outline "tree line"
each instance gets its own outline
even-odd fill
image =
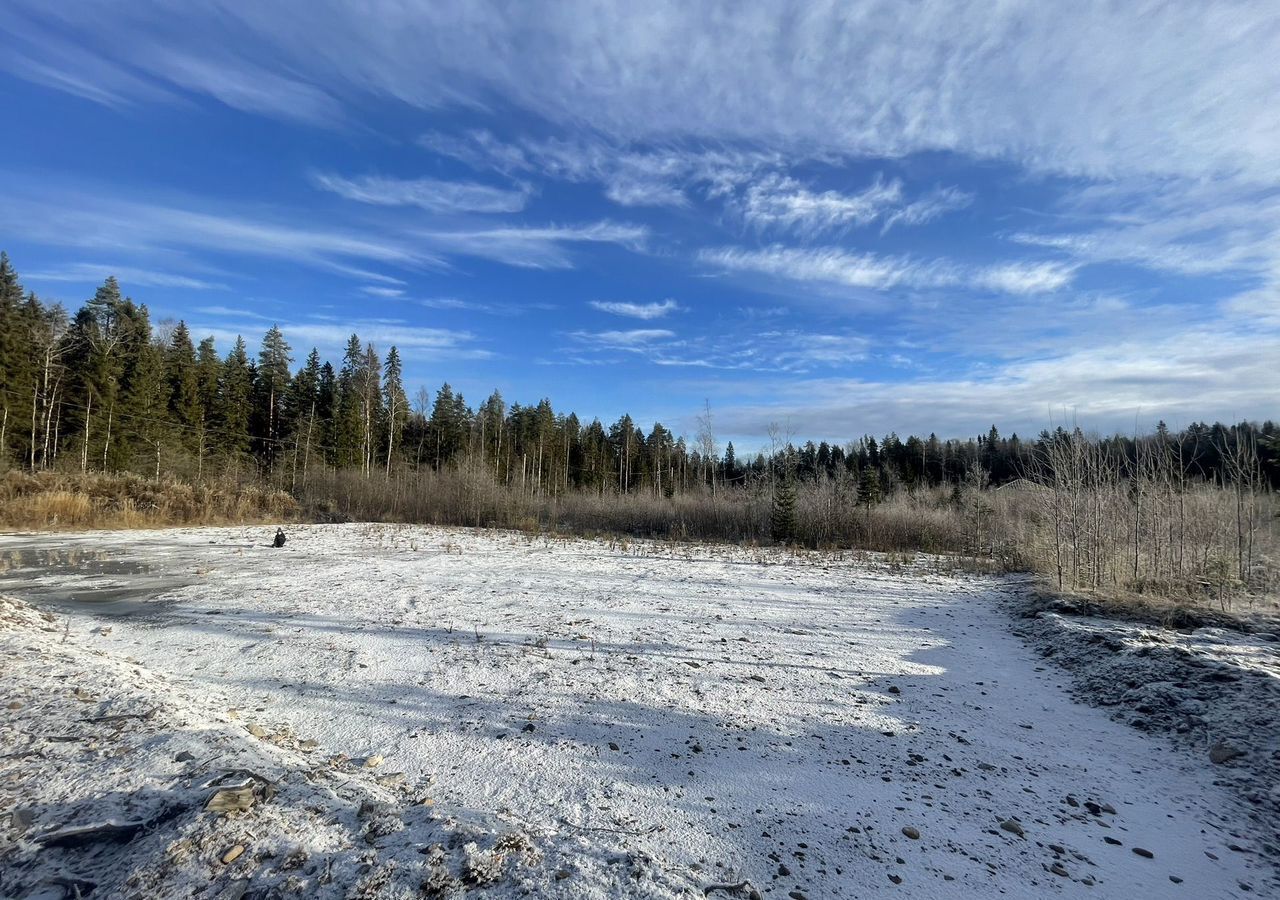
[[[529,405],[508,402],[496,391],[474,408],[446,382],[433,396],[424,388],[407,395],[401,355],[394,345],[381,351],[353,333],[336,365],[312,347],[295,369],[295,352],[278,326],[269,328],[253,356],[240,336],[224,356],[211,336],[196,340],[184,322],[153,324],[147,307],[126,296],[112,276],[73,315],[25,290],[6,253],[0,256],[0,464],[38,470],[127,471],[200,480],[214,472],[251,474],[293,490],[319,471],[354,471],[367,478],[409,470],[443,471],[463,464],[490,474],[496,483],[532,496],[557,496],[571,491],[662,496],[831,480],[851,483],[859,502],[873,503],[900,490],[966,484],[981,470],[984,485],[1053,478],[1064,446],[1087,444],[1113,462],[1121,476],[1139,473],[1154,455],[1170,459],[1181,477],[1222,484],[1232,481],[1241,446],[1250,448],[1263,484],[1280,487],[1280,430],[1275,423],[1194,424],[1173,434],[1162,422],[1149,435],[1088,438],[1077,429],[1044,431],[1029,441],[991,431],[973,438],[864,436],[842,444],[803,442],[772,434],[771,446],[749,455],[717,442],[710,410],[700,417],[697,435],[687,439],[656,422],[647,430],[626,413],[610,425],[554,409],[548,398]]]

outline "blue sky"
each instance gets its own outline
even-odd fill
[[[690,434],[707,400],[721,438],[753,450],[773,424],[799,439],[843,441],[868,433],[979,434],[992,424],[1026,434],[1066,420],[1101,431],[1204,418],[1275,417],[1280,409],[1280,9],[1272,3],[958,3],[947,0],[807,3],[411,2],[0,2],[0,98],[7,127],[0,149],[1,239],[31,289],[75,308],[109,272],[159,320],[181,318],[223,347],[280,323],[300,359],[313,344],[334,359],[349,333],[402,351],[411,388],[450,381],[475,405],[495,387],[511,402],[551,397],[556,406],[610,422],[624,411]]]

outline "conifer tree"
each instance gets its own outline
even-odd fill
[[[341,467],[360,465],[364,433],[362,408],[365,380],[364,376],[365,354],[357,334],[352,334],[347,343],[341,367],[337,379],[332,442],[335,454],[335,464]]]
[[[372,344],[366,346],[361,364],[359,384],[360,392],[361,442],[361,464],[363,473],[367,477],[371,471],[375,448],[379,445],[378,430],[381,425],[382,402],[380,361]]]
[[[120,395],[120,438],[116,443],[117,468],[137,463],[140,455],[149,461],[154,460],[155,474],[159,475],[159,457],[161,446],[170,429],[168,419],[168,393],[162,348],[153,343],[148,309],[145,305],[139,306],[127,299],[122,310],[129,323],[121,352],[123,356]]]
[[[229,461],[238,461],[249,449],[249,416],[254,375],[248,356],[245,341],[238,335],[235,344],[223,364],[219,381],[218,416],[219,441],[222,451]]]
[[[253,416],[250,421],[252,431],[258,438],[257,445],[258,455],[268,471],[272,470],[280,448],[283,410],[290,379],[291,350],[278,326],[274,325],[265,333],[261,344],[254,386]]]
[[[124,370],[121,352],[130,323],[116,279],[110,276],[75,316],[70,335],[71,350],[68,361],[72,386],[70,406],[74,413],[70,423],[80,435],[80,469],[85,472],[91,467],[107,468],[121,379]]]
[[[429,439],[434,446],[434,465],[437,470],[455,454],[461,443],[462,422],[459,421],[459,404],[450,385],[446,382],[437,393],[428,425]]]
[[[197,455],[197,478],[203,478],[205,458],[217,444],[215,431],[220,407],[219,390],[222,373],[222,362],[218,354],[214,338],[210,335],[199,343],[196,353],[196,378],[199,416],[195,440]]]
[[[318,405],[322,365],[318,350],[314,347],[308,355],[304,365],[292,380],[286,393],[282,414],[283,420],[282,433],[287,436],[291,444],[291,461],[292,481],[296,485],[300,468],[304,482],[310,465],[313,444],[322,436],[318,415]]]
[[[397,348],[393,345],[389,349],[384,369],[382,389],[383,393],[384,415],[387,434],[386,455],[386,473],[390,475],[395,448],[400,444],[409,409],[409,403],[403,387],[402,365]]]
[[[858,500],[868,508],[879,503],[881,496],[879,473],[869,465],[861,469],[858,486]]]
[[[797,535],[797,527],[796,494],[794,482],[791,476],[787,475],[777,480],[774,489],[770,520],[770,529],[772,540],[776,543],[786,545],[794,542]]]
[[[337,459],[336,448],[336,415],[338,396],[337,376],[331,363],[325,362],[321,367],[316,396],[315,430],[321,437],[325,450],[324,458],[331,464],[336,464]]]
[[[24,400],[29,379],[24,362],[24,340],[20,321],[23,290],[18,277],[6,253],[0,250],[0,467],[7,465],[9,461],[8,453],[12,435],[17,424],[26,418],[18,413]]]
[[[185,322],[179,320],[171,336],[165,359],[166,378],[168,390],[168,410],[183,434],[182,443],[186,446],[191,446],[202,419],[202,404],[195,348]]]

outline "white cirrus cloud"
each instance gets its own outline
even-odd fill
[[[578,226],[510,226],[464,230],[417,232],[418,237],[438,252],[483,258],[523,268],[552,269],[573,267],[573,260],[565,245],[582,244],[612,244],[633,250],[641,250],[649,234],[647,227],[602,221]]]
[[[971,204],[974,198],[972,194],[953,186],[934,189],[890,212],[885,217],[881,233],[885,233],[897,225],[916,226],[927,224],[947,213],[963,209]]]
[[[481,0],[382,4],[374,15],[358,0],[331,0],[321,10],[307,0],[161,5],[143,0],[86,0],[70,10],[41,0],[10,0],[6,22],[8,51],[0,63],[14,74],[109,103],[194,92],[250,113],[325,124],[359,109],[370,97],[394,99],[425,110],[451,105],[487,108],[494,99],[554,123],[586,127],[616,140],[742,141],[874,156],[940,151],[1018,162],[1036,170],[1107,177],[1151,173],[1206,177],[1229,176],[1275,184],[1280,118],[1269,114],[1280,89],[1280,22],[1270,4],[1200,0],[1161,4],[1016,0],[995,5],[977,0],[883,0],[805,5],[658,2],[640,5],[604,0],[567,0],[552,7]]]
[[[778,227],[806,232],[822,231],[849,225],[856,226],[866,225],[885,216],[889,210],[900,206],[903,192],[901,180],[887,181],[879,177],[864,190],[851,194],[830,190],[815,193],[793,178],[774,173],[749,185],[742,200],[742,215],[748,223],[758,228]]]
[[[666,329],[633,329],[629,330],[609,330],[596,332],[578,331],[569,334],[575,341],[601,348],[631,350],[643,349],[656,342],[666,341],[675,337],[675,333]]]
[[[882,222],[881,234],[896,226],[914,226],[926,224],[949,212],[963,208],[972,202],[973,196],[955,187],[937,188],[909,201],[901,179],[878,176],[864,189],[849,194],[835,190],[815,191],[793,177],[771,172],[751,182],[744,188],[740,197],[730,200],[746,223],[757,230],[776,229],[807,235]]]
[[[788,420],[796,432],[816,439],[847,440],[849,435],[897,433],[960,437],[982,433],[994,422],[1004,434],[1014,432],[1027,437],[1060,424],[1107,432],[1130,432],[1137,420],[1144,429],[1163,419],[1175,428],[1196,421],[1237,421],[1243,417],[1260,420],[1274,415],[1274,399],[1280,392],[1280,370],[1270,362],[1280,356],[1280,334],[1209,325],[1192,327],[1156,340],[1144,337],[1114,341],[943,375],[936,374],[892,381],[831,377],[779,381],[756,393],[769,400],[725,400],[717,404],[717,423],[722,432],[764,437],[771,422]]]
[[[766,167],[779,165],[782,159],[777,153],[671,145],[635,146],[585,135],[571,139],[519,139],[505,142],[487,130],[477,129],[458,134],[428,133],[421,136],[418,143],[435,153],[454,158],[479,171],[493,171],[512,177],[519,175],[534,175],[578,183],[600,183],[606,197],[618,205],[632,207],[687,207],[693,190],[717,197],[748,181]]]
[[[838,248],[796,248],[776,244],[759,250],[736,248],[704,249],[697,258],[705,264],[728,271],[764,274],[787,281],[817,283],[856,289],[887,290],[898,287],[929,289],[953,287],[1016,294],[1046,293],[1059,290],[1072,282],[1075,266],[1057,262],[1012,263],[989,266],[969,266],[945,260],[924,261],[901,256],[849,252]]]
[[[352,178],[317,172],[310,176],[317,187],[354,201],[383,206],[415,206],[433,212],[447,213],[464,212],[491,213],[511,213],[523,210],[528,199],[528,191],[501,188],[473,182],[443,180],[428,178],[405,179],[376,175],[365,175]]]
[[[661,302],[640,303],[619,301],[590,301],[589,305],[598,310],[616,315],[644,320],[651,320],[664,317],[671,312],[679,311],[683,308],[673,299],[669,298]]]
[[[131,285],[178,288],[196,290],[228,290],[228,285],[182,274],[135,267],[93,263],[77,263],[71,265],[25,273],[24,278],[33,282],[46,281],[84,284],[101,282],[110,276],[115,276],[125,288]]]

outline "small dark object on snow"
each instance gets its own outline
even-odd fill
[[[282,529],[278,527],[272,543],[273,547],[280,548],[284,546],[286,541],[286,536]]]

